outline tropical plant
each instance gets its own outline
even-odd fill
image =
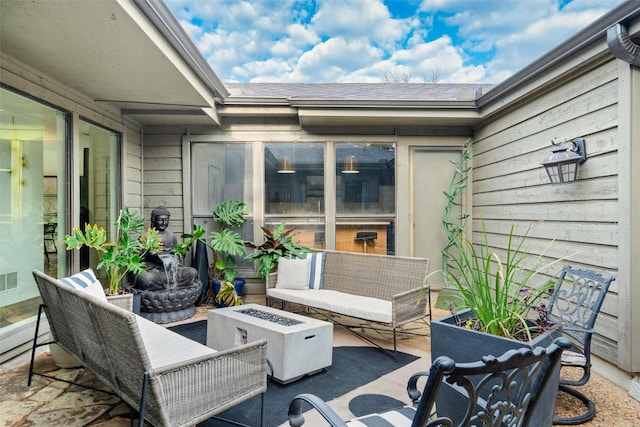
[[[212,279],[232,281],[238,273],[233,267],[237,265],[237,257],[244,255],[247,249],[245,239],[232,227],[239,228],[245,223],[248,210],[246,203],[239,201],[226,201],[216,206],[213,212],[213,219],[221,228],[217,231],[213,231],[208,235],[209,243],[203,238],[205,231],[201,225],[194,226],[193,234],[182,233],[183,243],[175,248],[174,252],[184,255],[192,244],[200,239],[213,250],[213,275]]]
[[[158,231],[154,228],[149,228],[145,231],[144,220],[138,212],[131,212],[125,206],[119,213],[117,224],[115,240],[108,240],[105,228],[97,225],[85,224],[84,232],[78,227],[73,228],[71,235],[65,235],[63,240],[69,250],[78,249],[82,247],[94,248],[98,255],[99,261],[96,268],[105,270],[108,282],[109,294],[118,294],[120,283],[127,273],[139,274],[145,271],[146,265],[144,261],[144,255],[149,251],[159,251],[162,247],[162,242]]]
[[[225,304],[228,306],[232,306],[241,305],[243,302],[242,298],[238,295],[235,286],[233,282],[228,280],[222,280],[220,283],[220,289],[215,297],[215,302],[218,304]]]
[[[459,308],[468,308],[474,316],[464,326],[495,335],[518,339],[531,340],[532,330],[537,326],[528,319],[529,312],[540,305],[543,297],[548,296],[556,281],[552,278],[535,285],[532,282],[535,277],[565,257],[544,264],[543,256],[551,243],[537,256],[531,257],[525,245],[531,227],[518,239],[514,234],[515,225],[511,226],[506,249],[506,257],[502,258],[491,250],[484,221],[482,219],[483,241],[476,246],[461,235],[448,250],[457,252],[449,257],[455,268],[438,272],[443,275],[446,284],[457,290],[456,298]]]
[[[293,255],[300,258],[304,253],[312,252],[309,248],[296,242],[292,239],[300,233],[295,231],[295,228],[286,229],[286,222],[282,221],[274,231],[262,226],[263,236],[263,243],[259,245],[254,242],[246,242],[247,247],[253,249],[252,253],[246,257],[246,261],[257,261],[258,264],[257,271],[264,281],[269,274],[276,266],[279,258],[283,256],[287,257]]]
[[[217,279],[223,279],[229,281],[233,281],[237,274],[236,270],[232,268],[237,265],[237,257],[241,257],[246,251],[245,241],[242,236],[231,227],[239,228],[245,223],[248,210],[246,203],[239,201],[227,201],[217,205],[213,212],[213,220],[220,225],[220,231],[212,231],[209,235],[210,240],[209,244],[213,251],[214,255],[214,272],[219,272]]]

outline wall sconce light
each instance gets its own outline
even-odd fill
[[[355,162],[355,157],[354,155],[350,155],[346,157],[343,168],[342,173],[345,174],[358,174],[359,172],[356,161]]]
[[[576,181],[578,173],[579,165],[585,162],[587,158],[584,138],[576,138],[567,142],[571,142],[572,145],[571,150],[567,151],[567,148],[562,146],[565,142],[556,142],[555,139],[550,142],[556,147],[552,151],[552,155],[545,159],[542,163],[552,184],[562,184]]]
[[[277,172],[281,174],[291,174],[295,173],[295,168],[294,170],[293,165],[289,156],[284,156],[280,164],[279,168]]]

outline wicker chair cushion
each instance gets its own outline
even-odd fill
[[[416,412],[416,408],[409,406],[404,406],[404,407],[378,414],[372,414],[357,418],[347,422],[347,426],[352,427],[368,427],[366,426],[375,427],[385,426],[404,427],[410,427]]]
[[[309,288],[309,276],[311,257],[303,258],[285,258],[283,257],[278,260],[278,275],[276,284],[276,288],[281,289],[292,289],[297,290]]]
[[[216,353],[216,350],[207,347],[197,342],[182,336],[140,316],[136,316],[136,320],[152,367],[154,369],[202,356]]]
[[[376,322],[392,323],[392,302],[369,297],[354,295],[338,291],[334,291],[325,289],[321,290],[314,290],[310,289],[305,291],[273,288],[267,290],[267,295],[274,298],[330,311],[348,316],[365,319]]]
[[[87,292],[87,293],[100,299],[105,302],[108,302],[102,285],[96,277],[94,271],[90,268],[65,278],[57,279],[62,283],[73,288]]]

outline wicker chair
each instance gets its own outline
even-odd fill
[[[591,359],[590,354],[592,337],[596,320],[611,282],[615,280],[613,276],[605,277],[592,270],[581,270],[566,266],[562,271],[549,303],[548,321],[561,325],[563,334],[573,342],[572,348],[563,354],[561,366],[576,368],[582,371],[582,376],[576,380],[560,379],[560,391],[570,394],[580,400],[586,408],[586,413],[575,417],[561,418],[554,418],[554,424],[572,425],[584,423],[594,418],[596,412],[594,402],[573,387],[586,384],[590,377]]]
[[[380,413],[362,416],[345,423],[326,403],[314,395],[306,394],[296,395],[290,404],[288,413],[290,426],[297,427],[304,425],[302,410],[305,402],[312,406],[333,426],[348,426],[357,427],[391,425],[399,427],[438,426],[473,426],[477,425],[508,426],[528,426],[533,424],[530,418],[538,403],[539,391],[543,389],[552,375],[557,375],[562,351],[571,346],[570,340],[560,337],[546,348],[511,350],[498,357],[486,356],[480,361],[470,363],[458,364],[446,356],[441,356],[434,361],[429,372],[419,372],[409,379],[407,390],[414,405]],[[460,417],[446,413],[435,413],[435,403],[439,392],[452,387],[459,391],[461,395],[468,396],[466,408],[458,408],[461,412]],[[422,393],[417,389],[418,379],[424,376],[428,377]]]
[[[36,343],[43,309],[56,342],[75,357],[102,382],[139,414],[139,425],[143,426],[145,420],[156,426],[177,426],[194,425],[254,396],[265,396],[267,376],[267,348],[264,340],[218,352],[181,336],[139,316],[103,301],[89,294],[65,285],[41,272],[34,270],[33,274],[44,302],[40,307],[33,346],[28,384],[34,374],[62,381],[66,380],[33,371],[35,350],[40,344]]]

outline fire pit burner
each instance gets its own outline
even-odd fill
[[[240,310],[239,312],[250,316],[258,318],[285,326],[291,326],[303,323],[303,322],[285,317],[276,314],[268,313],[263,311],[252,309],[248,309],[244,310]]]

